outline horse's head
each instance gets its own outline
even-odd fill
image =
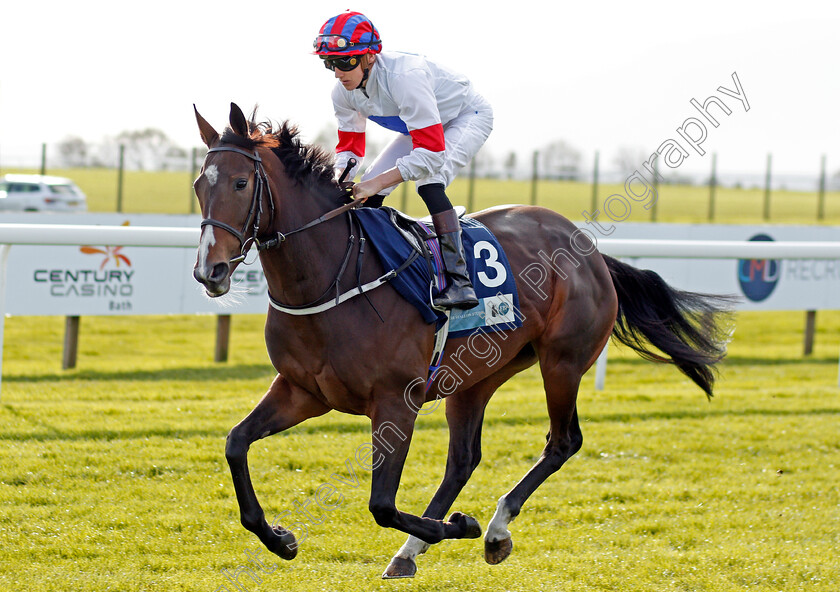
[[[263,226],[271,224],[269,217],[262,214],[267,208],[273,216],[274,206],[260,155],[256,148],[249,148],[249,125],[240,108],[232,102],[230,114],[230,127],[223,140],[210,124],[195,110],[200,136],[209,149],[199,176],[193,184],[203,214],[202,229],[194,276],[205,288],[209,296],[214,297],[226,294],[230,288],[230,276],[233,270],[244,258]]]

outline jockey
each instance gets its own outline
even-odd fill
[[[422,56],[395,52],[383,52],[379,33],[368,18],[357,12],[347,11],[326,21],[314,43],[315,53],[320,56],[326,68],[335,72],[337,83],[331,95],[338,124],[338,140],[335,165],[337,175],[343,172],[350,158],[355,158],[359,167],[365,154],[365,128],[367,119],[399,134],[374,161],[353,189],[354,197],[367,198],[365,206],[378,207],[397,185],[405,181],[415,181],[418,193],[428,207],[440,244],[450,287],[435,300],[435,305],[444,308],[471,308],[478,303],[467,269],[458,217],[445,191],[456,175],[476,154],[492,131],[493,115],[490,104],[473,89],[468,79]]]

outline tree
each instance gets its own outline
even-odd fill
[[[613,159],[613,163],[618,170],[623,175],[630,175],[634,171],[641,168],[645,162],[649,161],[650,154],[645,152],[643,148],[637,146],[633,147],[627,146],[620,146]]]
[[[558,140],[548,145],[540,151],[540,157],[542,168],[542,175],[544,178],[557,180],[564,179],[577,179],[580,174],[581,153],[576,149],[566,142],[562,140]]]
[[[57,144],[58,153],[61,166],[68,167],[84,167],[88,165],[88,146],[84,140],[77,136],[68,136]]]
[[[332,153],[335,149],[337,138],[337,126],[334,124],[329,124],[323,127],[322,127],[318,134],[311,143],[319,146],[329,153]]]
[[[171,168],[182,168],[188,159],[187,151],[173,143],[162,130],[152,128],[147,128],[143,130],[124,131],[113,138],[107,138],[99,153],[95,158],[96,162],[105,166],[117,166],[120,146],[124,146],[124,168],[131,170],[161,170]]]
[[[505,157],[504,166],[505,175],[508,179],[512,179],[516,176],[517,168],[517,156],[516,152],[512,151]]]
[[[497,178],[496,163],[496,159],[490,151],[485,144],[474,157],[475,165],[475,176],[481,178]],[[466,170],[460,174],[469,174],[469,164]]]

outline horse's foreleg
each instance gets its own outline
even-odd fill
[[[480,461],[481,455],[481,429],[486,405],[498,385],[482,383],[470,389],[451,396],[446,399],[446,416],[450,434],[449,446],[445,474],[438,489],[422,516],[439,520],[443,518],[465,485]],[[384,573],[382,578],[397,578],[412,577],[416,572],[415,558],[426,551],[430,544],[412,535],[394,556]]]
[[[326,413],[329,409],[308,393],[288,383],[282,376],[278,375],[265,395],[249,415],[232,429],[227,438],[225,454],[229,465],[240,511],[241,524],[255,534],[268,549],[284,559],[293,559],[297,552],[297,545],[293,534],[279,525],[269,525],[255,494],[248,469],[247,456],[250,445],[257,440],[289,428],[309,418]]]
[[[447,539],[458,538],[478,538],[482,532],[475,518],[456,512],[446,522],[428,517],[421,517],[398,511],[395,503],[395,499],[413,431],[416,414],[401,401],[395,405],[376,406],[371,414],[373,434],[371,463],[373,470],[369,508],[376,521],[380,526],[398,529],[431,544]]]

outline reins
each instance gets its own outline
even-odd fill
[[[255,240],[258,251],[277,247],[290,236],[296,233],[306,230],[336,217],[360,206],[365,200],[365,198],[357,198],[352,201],[326,213],[318,218],[313,220],[294,230],[285,233],[278,231],[274,237],[266,240],[261,241]]]

